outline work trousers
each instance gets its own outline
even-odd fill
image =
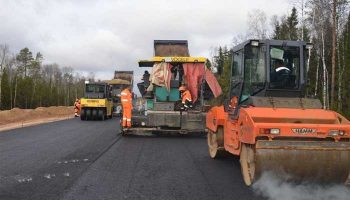
[[[80,109],[76,107],[74,108],[75,114],[75,116],[79,116],[80,114]]]
[[[132,107],[127,105],[123,105],[123,117],[122,126],[125,127],[131,127],[131,121],[132,111]]]

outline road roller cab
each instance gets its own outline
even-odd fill
[[[110,91],[110,87],[107,83],[103,82],[101,82],[91,83],[87,81],[85,84],[85,93],[84,98],[81,98],[81,115],[80,113],[81,120],[104,120],[108,118],[112,117],[112,110],[113,104]]]
[[[208,112],[206,119],[206,125],[208,129],[208,142],[210,157],[215,158],[226,152],[240,156],[240,160],[243,178],[246,184],[250,185],[260,177],[265,171],[272,171],[282,176],[287,174],[293,179],[298,180],[332,182],[345,182],[349,176],[350,156],[350,122],[344,117],[334,111],[322,109],[322,104],[318,99],[306,98],[304,92],[306,77],[306,62],[307,52],[311,45],[301,41],[261,40],[249,40],[233,48],[233,60],[231,68],[230,92],[228,101],[225,105],[214,107]]]

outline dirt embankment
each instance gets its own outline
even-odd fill
[[[15,128],[26,126],[53,121],[74,117],[74,106],[67,107],[63,106],[54,107],[39,107],[35,109],[24,109],[14,108],[10,110],[0,111],[0,131]]]

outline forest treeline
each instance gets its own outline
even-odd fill
[[[269,39],[292,40],[300,40],[312,43],[313,47],[307,58],[307,62],[308,76],[306,88],[306,95],[310,97],[315,97],[320,99],[325,109],[333,109],[343,114],[349,118],[350,116],[350,23],[349,2],[346,0],[300,0],[295,3],[288,14],[281,16],[272,16],[270,20],[267,19],[267,15],[261,10],[254,10],[248,14],[248,32],[244,35],[236,35],[233,41],[233,45],[218,47],[215,51],[212,60],[212,65],[218,75],[220,84],[223,87],[224,95],[220,98],[225,99],[229,89],[229,78],[231,62],[231,51],[230,47],[247,39]]]
[[[345,0],[296,0],[288,14],[281,16],[273,16],[267,20],[267,14],[260,10],[254,10],[248,13],[248,29],[245,35],[235,35],[232,44],[217,48],[211,62],[218,76],[219,81],[223,89],[223,95],[219,98],[225,99],[229,89],[229,80],[231,61],[231,47],[247,39],[265,39],[269,38],[287,40],[301,40],[312,43],[314,47],[309,53],[308,59],[308,76],[306,92],[308,96],[319,98],[325,108],[336,110],[350,118],[350,25],[349,2]],[[44,56],[40,52],[32,53],[28,48],[24,48],[17,52],[11,52],[6,44],[0,44],[0,110],[15,108],[35,108],[39,106],[45,106],[72,105],[75,98],[83,95],[85,77],[81,76],[70,67],[61,67],[56,64],[43,64]]]
[[[15,107],[24,108],[31,108],[51,106],[68,106],[73,105],[75,98],[83,96],[85,77],[81,76],[70,67],[61,67],[57,64],[42,64],[44,57],[40,52],[34,54],[27,48],[23,48],[17,53],[10,52],[8,45],[0,45],[0,110],[4,110],[11,109]]]

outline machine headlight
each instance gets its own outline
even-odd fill
[[[262,134],[266,134],[279,135],[280,133],[280,129],[276,128],[266,128],[264,129],[260,129],[260,133]]]
[[[340,129],[339,134],[340,136],[344,136],[345,135],[345,131],[341,130]]]
[[[311,50],[313,48],[313,44],[311,43],[307,43],[305,47],[306,49]]]
[[[338,136],[339,135],[340,136],[344,136],[345,135],[345,131],[343,130],[329,130],[329,135],[332,136]]]
[[[271,130],[270,128],[270,134],[272,134],[276,135],[280,134],[280,129],[276,128],[272,128]]]
[[[255,47],[259,46],[259,41],[253,40],[252,40],[250,44],[252,45],[250,46],[255,46]]]

